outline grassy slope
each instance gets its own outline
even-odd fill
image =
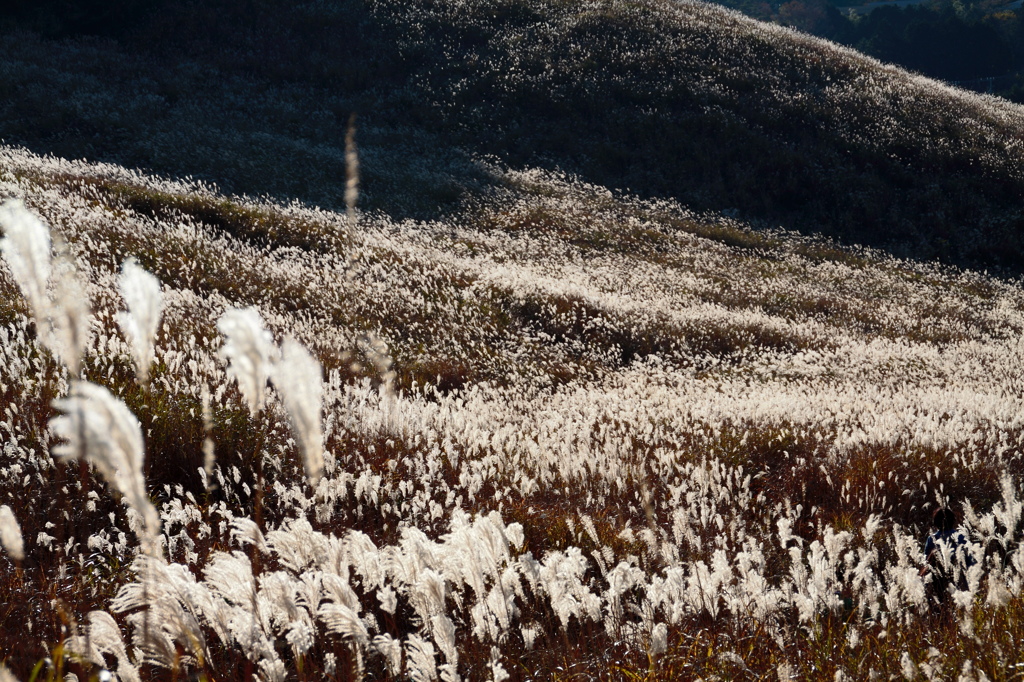
[[[172,560],[186,561],[183,546],[198,552],[191,570],[199,576],[213,553],[236,546],[219,519],[252,514],[250,452],[264,449],[275,503],[263,513],[267,529],[285,522],[310,504],[284,417],[276,407],[252,419],[216,359],[215,319],[226,306],[258,305],[276,333],[298,335],[332,374],[326,409],[332,492],[329,514],[308,514],[316,530],[339,537],[358,529],[381,547],[395,545],[409,527],[443,538],[452,500],[468,512],[495,512],[524,525],[524,548],[540,558],[578,546],[658,575],[675,561],[688,568],[720,551],[730,558],[755,538],[771,585],[786,585],[788,552],[773,539],[783,516],[808,543],[829,528],[853,531],[859,551],[880,551],[884,568],[896,550],[887,537],[859,534],[878,517],[889,532],[920,533],[937,498],[968,499],[983,512],[1000,498],[999,476],[1021,474],[1017,339],[1023,330],[1020,288],[975,274],[928,267],[695,215],[673,204],[614,197],[601,188],[532,173],[503,175],[506,188],[468,206],[457,221],[396,224],[382,217],[366,219],[355,234],[333,213],[232,201],[195,186],[164,183],[129,173],[8,153],[3,160],[3,191],[22,196],[65,237],[89,277],[97,322],[84,373],[122,396],[146,427],[147,483],[164,510]],[[51,464],[40,426],[52,413],[48,400],[64,390],[65,373],[37,349],[13,283],[3,271],[4,400],[18,407],[0,425],[10,439],[1,490],[23,525],[29,557],[19,570],[3,564],[4,586],[18,598],[6,602],[0,648],[23,676],[73,622],[81,623],[127,581],[131,547],[114,541],[129,526],[124,511],[85,467]],[[517,680],[565,668],[591,675],[653,674],[669,678],[722,670],[721,650],[738,650],[745,664],[765,674],[785,662],[806,678],[829,679],[866,661],[879,672],[898,672],[903,649],[921,662],[938,646],[950,671],[970,660],[991,673],[1006,661],[995,652],[1019,631],[1015,611],[977,610],[979,640],[961,641],[956,622],[904,628],[876,619],[857,621],[867,644],[849,652],[831,643],[854,627],[841,618],[821,621],[819,630],[770,642],[752,622],[690,611],[670,628],[671,651],[653,668],[635,634],[620,640],[585,618],[563,634],[549,606],[528,599],[521,619],[542,629],[531,651],[515,633],[502,641],[503,661]],[[136,385],[113,315],[119,306],[113,267],[131,255],[164,282],[168,302],[150,394]],[[404,397],[388,419],[369,383],[379,378],[358,342],[365,330],[387,340]],[[199,386],[215,394],[211,435],[225,476],[211,493],[200,482],[203,427]],[[246,670],[245,656],[208,634],[213,649],[204,669],[216,677]],[[490,649],[468,633],[460,652],[464,675],[484,676]],[[324,652],[347,656],[348,644],[325,635],[304,660],[318,676]],[[639,540],[651,523],[676,556],[670,559]],[[407,615],[381,624],[399,638],[417,627]],[[692,514],[693,536],[679,536],[680,515]],[[470,616],[451,606],[461,633]],[[591,565],[589,588],[605,589]],[[728,521],[730,533],[718,532],[716,514]],[[32,639],[20,645],[24,624],[31,623]],[[367,591],[364,606],[372,613],[377,597]],[[84,544],[95,535],[115,546]],[[356,481],[371,480],[372,498]],[[384,675],[378,656],[370,669]]]
[[[666,2],[528,3],[510,2],[405,3],[388,14],[401,33],[404,53],[422,66],[415,76],[451,124],[463,129],[460,142],[521,164],[557,164],[602,185],[629,188],[644,195],[671,196],[701,208],[736,209],[747,218],[899,249],[901,254],[1020,266],[1023,112],[1018,106],[961,93],[817,40],[700,4]]]
[[[735,210],[747,220],[889,248],[907,256],[1021,270],[1021,111],[1018,106],[953,90],[814,39],[702,4],[659,2],[366,2],[308,3],[284,10],[275,3],[198,3],[168,0],[145,19],[116,29],[120,44],[84,40],[39,46],[23,36],[6,46],[7,90],[29,93],[22,102],[10,100],[0,113],[0,135],[67,156],[99,157],[181,175],[197,173],[234,191],[301,198],[338,207],[344,129],[349,111],[363,114],[367,201],[395,215],[424,215],[452,209],[460,193],[492,181],[464,155],[490,154],[514,166],[560,167],[601,185],[628,189],[642,196],[673,197],[700,209]]]

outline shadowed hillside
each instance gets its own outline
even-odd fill
[[[229,191],[301,198],[335,208],[341,204],[344,129],[349,113],[359,111],[366,205],[397,215],[429,216],[451,211],[463,197],[494,181],[471,159],[490,154],[509,165],[566,169],[589,181],[651,197],[672,197],[696,208],[733,212],[756,224],[785,227],[887,248],[901,255],[1021,271],[1024,260],[1019,203],[1024,191],[1021,144],[1024,116],[1018,106],[953,90],[824,42],[699,3],[649,2],[390,1],[287,4],[266,1],[205,3],[165,0],[161,3],[132,3],[101,27],[44,2],[9,25],[29,27],[53,38],[20,32],[2,48],[1,89],[25,94],[0,106],[0,136],[38,151],[103,159],[216,181]]]
[[[470,160],[473,155],[494,155],[509,165],[558,167],[600,184],[630,189],[643,197],[672,197],[700,209],[735,211],[746,219],[883,247],[902,255],[1020,270],[1024,257],[1021,239],[1021,139],[1024,117],[1017,105],[953,90],[827,43],[704,4],[655,1],[587,3],[345,1],[292,4],[265,2],[196,3],[168,0],[161,3],[135,3],[102,27],[46,2],[12,23],[52,36],[40,42],[21,32],[3,48],[2,88],[29,94],[11,98],[0,112],[0,135],[43,152],[106,159],[180,175],[194,173],[241,193],[297,197],[338,207],[344,125],[350,112],[360,112],[369,205],[400,216],[449,211],[465,192],[491,182]]]
[[[645,195],[671,196],[700,208],[737,209],[744,217],[892,248],[904,254],[1020,266],[1023,110],[1016,106],[955,91],[824,42],[697,3],[552,3],[540,9],[522,2],[423,3],[389,14],[402,29],[404,54],[422,66],[416,78],[449,122],[460,127],[463,142],[518,163],[560,165],[603,185],[630,188]]]

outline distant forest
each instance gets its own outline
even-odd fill
[[[928,76],[951,82],[973,81],[992,78],[993,92],[1024,104],[1024,20],[1024,12],[1017,3],[1008,3],[1004,0],[937,0],[902,6],[876,6],[870,10],[848,0],[718,0],[722,4],[756,18],[785,25],[847,45],[883,61],[900,65]],[[986,89],[987,83],[962,83],[978,89]]]

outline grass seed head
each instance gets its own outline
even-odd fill
[[[69,397],[54,401],[53,406],[62,413],[50,420],[50,427],[55,435],[64,440],[52,451],[59,457],[86,458],[141,518],[143,523],[143,549],[153,551],[160,524],[159,517],[146,492],[144,476],[144,446],[140,423],[124,403],[104,387],[85,381],[75,381],[72,386]]]
[[[118,324],[130,343],[140,382],[144,384],[148,382],[149,371],[153,361],[155,343],[162,312],[162,294],[159,280],[139,266],[134,260],[129,260],[124,263],[119,281],[120,291],[128,309],[119,313],[117,318]]]
[[[11,557],[18,561],[24,560],[24,546],[20,526],[10,507],[4,505],[0,507],[0,543]]]
[[[10,200],[0,206],[0,223],[6,236],[0,242],[0,250],[15,280],[32,307],[33,313],[37,320],[45,318],[48,307],[47,288],[51,267],[51,244],[49,230],[20,200]]]
[[[305,472],[310,484],[315,487],[320,478],[323,468],[323,439],[321,421],[323,383],[321,366],[305,348],[293,338],[287,337],[282,345],[281,358],[273,367],[272,380],[280,394],[302,453]]]
[[[226,338],[220,354],[228,363],[228,374],[237,381],[239,388],[249,407],[251,415],[255,416],[262,409],[266,395],[267,383],[271,373],[275,350],[271,334],[264,326],[263,321],[257,308],[251,307],[243,309],[233,308],[224,313],[217,324],[217,328]]]

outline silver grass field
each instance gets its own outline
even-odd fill
[[[997,98],[965,93],[835,45],[696,2],[518,2],[514,0],[372,0],[362,3],[298,2],[280,21],[331,29],[377,22],[395,43],[353,58],[358,67],[398,54],[421,65],[400,86],[355,72],[333,81],[261,80],[243,51],[166,65],[139,60],[114,40],[47,40],[15,30],[0,42],[0,130],[50,130],[52,156],[0,141],[0,681],[119,680],[632,680],[1017,680],[1024,676],[1024,284],[1019,278],[927,262],[932,257],[988,258],[1018,249],[1024,110]],[[748,208],[784,192],[801,193],[812,231],[826,218],[889,252],[803,236]],[[933,514],[953,509],[966,542],[937,554],[953,577],[945,586],[924,554]],[[64,160],[67,139],[105,130],[85,151],[123,164]],[[499,153],[508,137],[540,157]],[[586,176],[560,171],[580,151]],[[228,192],[190,175],[234,179]],[[775,157],[805,174],[774,172]],[[743,206],[711,214],[691,205]]]
[[[610,679],[1015,679],[1024,668],[1022,502],[1024,289],[1018,282],[836,246],[784,232],[760,233],[727,218],[693,213],[671,202],[639,200],[554,173],[493,167],[507,187],[464,209],[462,221],[416,222],[219,196],[212,187],[0,148],[4,266],[0,267],[1,535],[5,629],[6,679]],[[923,552],[931,514],[945,505],[961,517],[971,564],[938,606]],[[240,238],[212,228],[184,210],[154,219],[97,191],[102,183],[229,207],[253,226]]]

